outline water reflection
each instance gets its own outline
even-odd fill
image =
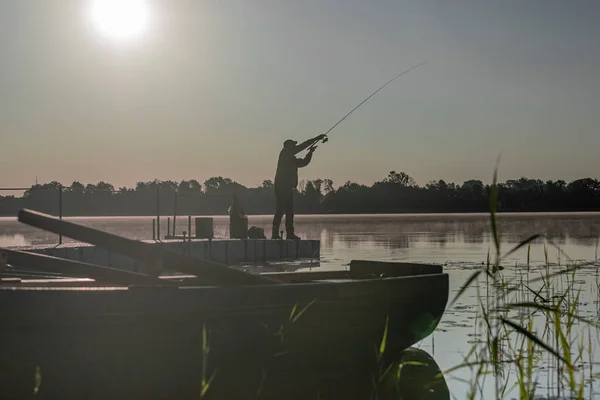
[[[381,399],[412,399],[443,400],[450,399],[450,393],[445,378],[433,357],[422,349],[410,348],[403,352],[399,359],[394,362],[394,366],[389,371],[387,376],[382,379],[381,386],[379,393]]]
[[[284,373],[274,372],[269,380],[269,373],[263,382],[258,397],[253,392],[249,397],[239,391],[241,387],[257,387],[256,382],[239,382],[239,386],[231,385],[227,387],[214,387],[207,393],[209,398],[246,398],[269,399],[324,399],[367,400],[376,399],[385,400],[389,399],[450,400],[450,394],[446,381],[438,365],[431,355],[423,350],[415,348],[410,348],[395,357],[377,368],[365,370],[352,366],[343,371],[306,371],[296,376],[289,376]]]
[[[379,260],[410,259],[423,262],[467,261],[472,262],[485,260],[488,252],[493,246],[488,214],[427,214],[427,215],[302,215],[296,216],[296,229],[299,236],[321,240],[322,258],[323,263],[343,261],[348,262],[354,257],[371,257]],[[589,259],[594,257],[600,235],[600,213],[554,214],[499,214],[499,231],[502,248],[507,250],[536,233],[545,235],[548,240],[557,245],[574,259]],[[152,217],[98,217],[94,218],[76,218],[77,222],[138,240],[148,240],[152,238]],[[13,218],[0,218],[0,242],[2,246],[33,244],[44,244],[53,245],[58,243],[58,236],[20,224]],[[229,226],[227,216],[218,216],[214,218],[215,237],[229,237]],[[249,224],[264,228],[266,232],[270,232],[271,216],[250,216]],[[532,260],[543,261],[543,248],[547,239],[540,239],[532,243]],[[187,230],[187,217],[182,217],[177,220],[178,231]],[[166,233],[166,216],[161,224],[162,236]],[[515,254],[522,259],[524,254]]]
[[[493,240],[488,215],[468,215],[371,216],[330,216],[320,219],[308,216],[299,217],[299,232],[308,237],[320,237],[322,244],[322,255],[326,262],[328,258],[348,261],[353,256],[360,254],[382,260],[387,260],[399,258],[425,262],[466,261],[484,261],[489,250],[493,250]],[[552,244],[560,246],[564,252],[574,259],[593,259],[598,242],[600,227],[600,214],[588,213],[586,214],[530,214],[499,216],[499,232],[502,249],[507,250],[528,238],[533,234],[541,234],[546,236],[532,243],[532,261],[543,261],[543,246]],[[523,258],[521,253],[514,255]]]
[[[3,233],[0,237],[0,247],[21,246],[25,246],[29,244],[27,240],[23,234],[17,234]]]

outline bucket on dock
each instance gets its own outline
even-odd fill
[[[230,239],[244,239],[248,238],[248,217],[241,217],[239,218],[230,218]]]
[[[205,217],[196,217],[195,220],[195,237],[202,239],[214,239],[213,224],[213,218]]]

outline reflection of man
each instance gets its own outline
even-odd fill
[[[0,273],[5,272],[3,271],[9,268],[7,264],[8,258],[7,254],[4,252],[0,252]]]
[[[238,197],[237,193],[233,193],[232,198],[232,203],[229,208],[230,226],[230,238],[234,239],[243,239],[247,238],[248,230],[248,220],[245,214]]]
[[[319,135],[304,142],[298,145],[296,141],[289,139],[285,141],[279,156],[274,185],[276,200],[276,209],[273,221],[272,234],[272,239],[280,239],[278,231],[284,212],[286,217],[286,227],[287,239],[300,239],[294,232],[293,220],[294,216],[293,205],[293,198],[294,192],[298,184],[298,168],[304,167],[310,163],[315,148],[311,148],[307,154],[303,159],[296,158],[296,154],[306,149],[325,137],[325,135]]]

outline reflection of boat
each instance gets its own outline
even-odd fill
[[[431,355],[421,349],[410,348],[397,354],[384,364],[365,367],[352,364],[334,369],[306,369],[297,374],[292,374],[288,371],[267,370],[259,375],[238,370],[231,382],[212,387],[212,398],[244,398],[300,400],[308,399],[381,400],[450,400],[450,393],[444,377],[439,367]],[[260,388],[260,395],[254,395],[259,391],[254,388]],[[240,390],[241,386],[246,390]]]
[[[409,348],[400,354],[396,359],[392,361],[392,366],[387,375],[383,378],[378,391],[379,399],[408,399],[431,400],[450,400],[450,393],[444,377],[439,367],[431,355],[421,349],[413,348]]]
[[[402,399],[411,400],[450,400],[450,393],[444,377],[439,367],[431,355],[421,349],[409,348],[391,358],[388,362],[370,370],[352,370],[343,372],[336,375],[330,374],[323,379],[323,375],[313,380],[313,386],[301,386],[301,389],[309,389],[299,393],[297,387],[276,387],[268,398],[304,399],[319,398],[313,394],[318,392],[323,399],[355,399],[365,400],[369,399],[392,400]],[[303,377],[303,382],[312,378]]]
[[[444,311],[448,296],[448,277],[436,266],[358,261],[351,264],[349,271],[285,273],[254,275],[166,251],[155,246],[134,241],[32,212],[21,211],[19,221],[63,235],[125,253],[149,263],[168,264],[170,268],[196,277],[158,278],[149,264],[147,274],[135,273],[34,254],[6,251],[8,262],[16,266],[13,278],[0,284],[0,348],[1,398],[23,398],[34,388],[37,367],[41,381],[40,394],[49,397],[72,398],[198,398],[203,386],[208,394],[220,399],[219,390],[236,392],[227,398],[247,398],[258,390],[261,382],[267,395],[268,382],[289,382],[302,387],[304,376],[352,369],[362,374],[378,365],[376,355],[384,337],[386,360],[426,337],[435,329]],[[19,268],[64,274],[79,279],[18,279]]]

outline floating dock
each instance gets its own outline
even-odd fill
[[[320,240],[303,240],[233,239],[192,239],[187,241],[179,240],[156,241],[148,240],[142,242],[151,243],[183,254],[202,259],[206,259],[231,266],[247,264],[294,261],[320,261]],[[99,247],[85,243],[66,243],[59,246],[33,246],[10,248],[14,250],[25,251],[105,266],[137,272],[143,269],[139,262],[127,256],[115,253]]]

